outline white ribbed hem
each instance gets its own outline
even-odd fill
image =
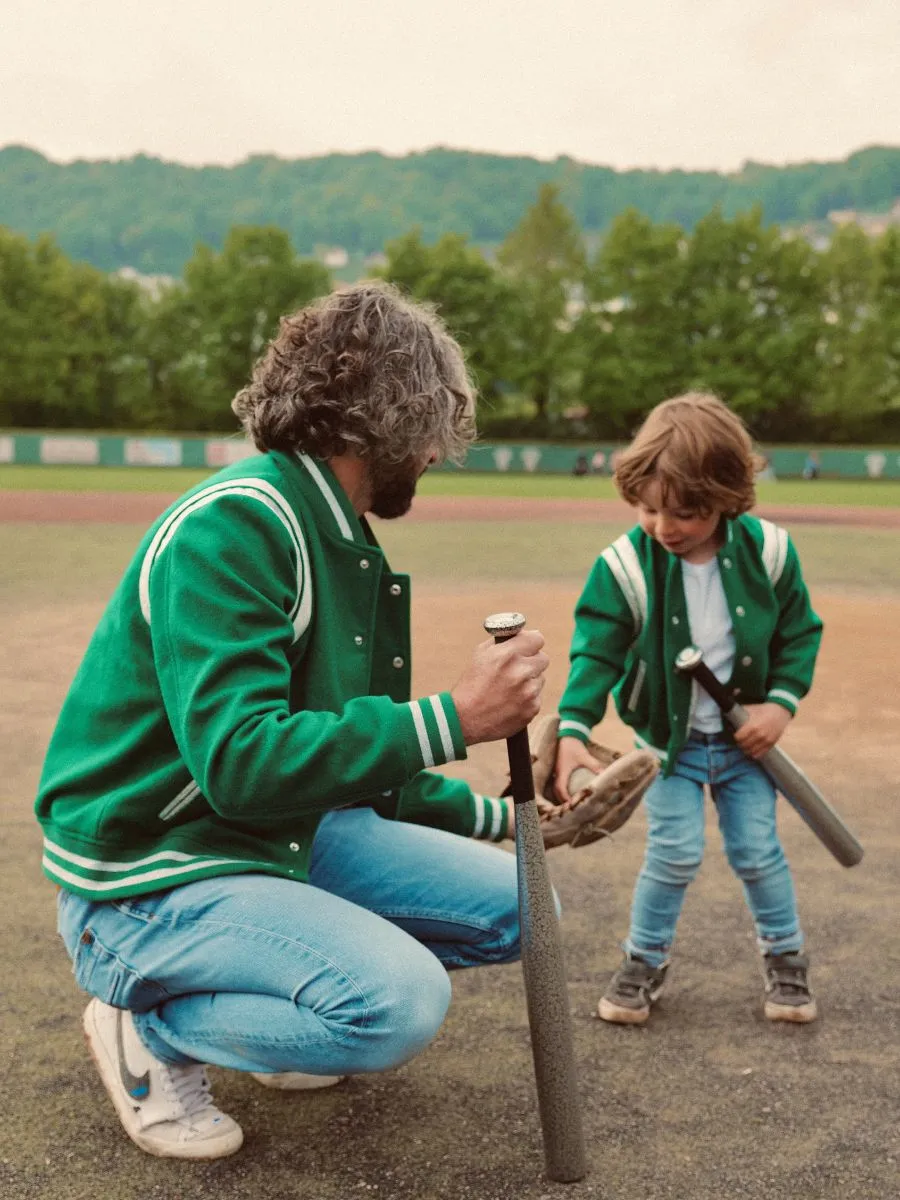
[[[791,708],[792,713],[796,713],[798,706],[799,708],[800,698],[787,690],[775,688],[770,690],[767,694],[767,700],[774,700],[783,702]]]
[[[489,797],[473,792],[473,797],[475,808],[475,823],[471,837],[485,840],[496,841],[502,840],[506,835],[509,817],[508,802],[499,798]]]
[[[427,698],[408,702],[408,706],[413,722],[424,767],[430,767],[455,761],[459,758],[455,750],[445,703],[440,694],[435,694]]]
[[[569,729],[582,734],[589,739],[592,733],[592,729],[584,724],[580,722],[570,719],[560,720],[558,731],[558,736],[564,736],[564,731]]]

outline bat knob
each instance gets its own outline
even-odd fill
[[[526,619],[523,614],[516,612],[503,612],[489,615],[483,622],[485,631],[496,639],[506,639],[515,636],[525,625]]]
[[[693,673],[702,661],[702,651],[698,648],[694,646],[687,646],[676,656],[675,663],[675,668],[679,673],[688,674]]]

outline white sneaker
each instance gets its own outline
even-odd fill
[[[251,1072],[252,1077],[264,1086],[272,1089],[285,1090],[317,1090],[333,1086],[343,1081],[347,1077],[342,1075],[315,1075],[298,1072],[285,1072],[263,1073]]]
[[[244,1135],[238,1123],[214,1107],[205,1066],[198,1064],[187,1066],[172,1066],[155,1059],[144,1046],[135,1030],[131,1013],[108,1005],[95,998],[88,1005],[83,1016],[83,1025],[88,1045],[108,1094],[129,1137],[143,1150],[156,1156],[195,1159],[211,1159],[230,1155],[241,1147]]]

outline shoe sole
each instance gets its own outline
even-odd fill
[[[345,1080],[347,1076],[315,1076],[311,1075],[301,1076],[299,1081],[293,1073],[280,1073],[268,1074],[251,1072],[254,1079],[263,1086],[274,1090],[293,1091],[315,1091],[335,1086]]]
[[[764,1014],[769,1021],[780,1021],[792,1023],[809,1023],[816,1020],[818,1014],[815,1000],[800,1006],[782,1005],[769,1001],[765,1001]]]
[[[599,1002],[597,1012],[600,1019],[612,1023],[636,1025],[646,1024],[650,1014],[650,1009],[631,1009],[619,1006],[603,997]]]
[[[140,1149],[154,1156],[198,1160],[210,1160],[228,1156],[240,1149],[243,1143],[243,1132],[239,1129],[232,1137],[238,1139],[235,1144],[213,1150],[207,1145],[205,1149],[202,1143],[194,1147],[189,1144],[169,1147],[145,1138],[140,1131],[129,1127],[129,1123],[134,1114],[122,1098],[118,1088],[109,1084],[106,1071],[114,1071],[115,1067],[105,1056],[98,1053],[92,1039],[92,1032],[101,1041],[93,1019],[94,1005],[89,1003],[85,1011],[82,1022],[84,1037],[105,1089],[111,1100],[124,1130],[129,1137]]]

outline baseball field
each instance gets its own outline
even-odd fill
[[[534,1200],[559,1195],[614,1200],[895,1200],[900,1191],[900,968],[898,779],[900,775],[900,484],[781,482],[760,487],[760,511],[786,524],[795,538],[825,633],[814,690],[782,742],[853,827],[867,853],[850,871],[837,865],[787,805],[782,805],[782,835],[795,875],[821,1016],[814,1026],[771,1026],[762,1016],[762,983],[750,920],[710,813],[706,862],[686,901],[668,987],[644,1030],[604,1025],[593,1013],[618,956],[646,828],[641,810],[611,841],[548,855],[559,896],[591,1174],[579,1185],[552,1185],[542,1178],[543,1161],[521,972],[517,965],[454,974],[452,1010],[435,1043],[406,1067],[319,1093],[278,1094],[235,1072],[213,1071],[216,1101],[245,1127],[245,1146],[235,1158],[203,1165],[148,1158],[126,1139],[87,1054],[79,1031],[83,1002],[55,934],[53,889],[40,876],[40,839],[32,803],[46,741],[94,624],[149,521],[198,476],[187,472],[0,468],[0,777],[0,905],[0,1195],[6,1200],[346,1200],[368,1195],[390,1200]],[[519,608],[545,634],[552,660],[544,710],[554,709],[564,683],[573,605],[595,555],[631,521],[607,481],[441,475],[427,480],[410,518],[376,526],[393,566],[412,573],[416,695],[452,686],[490,611]],[[486,793],[504,783],[505,747],[491,744],[452,768]],[[627,749],[628,731],[610,716],[599,729],[604,741]]]

